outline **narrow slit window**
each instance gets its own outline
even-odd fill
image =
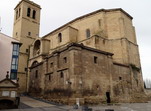
[[[60,32],[58,35],[58,41],[61,42],[62,42],[62,34]]]
[[[49,75],[48,78],[49,81],[51,81],[51,75]]]
[[[94,63],[96,64],[98,61],[98,57],[94,56]]]
[[[64,76],[63,72],[60,73],[60,78],[63,78]]]
[[[101,22],[102,22],[100,18],[98,21],[99,28],[100,26],[101,28]]]
[[[27,10],[27,16],[30,17],[31,9],[29,7]]]
[[[87,29],[86,32],[86,37],[89,38],[91,34],[90,33],[90,29]]]
[[[19,16],[20,18],[21,9],[20,7],[19,10]]]
[[[35,19],[36,17],[36,11],[34,9],[33,12],[32,18]]]
[[[65,64],[66,62],[67,64],[67,57],[65,57],[63,59]]]

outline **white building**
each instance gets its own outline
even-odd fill
[[[4,79],[6,76],[8,70],[9,72],[9,76],[12,80],[16,80],[17,78],[18,62],[19,47],[20,45],[19,41],[15,40],[15,39],[8,36],[2,33],[0,33],[0,80]]]

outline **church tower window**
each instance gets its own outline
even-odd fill
[[[31,9],[29,7],[27,10],[27,16],[30,17]]]
[[[19,16],[20,18],[21,9],[20,7],[19,10]]]
[[[60,32],[58,35],[58,41],[61,42],[62,42],[62,34]]]
[[[36,11],[34,9],[33,12],[32,18],[35,19],[36,17]]]

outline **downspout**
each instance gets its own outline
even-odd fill
[[[28,50],[27,54],[28,52],[27,64],[26,77],[26,92],[28,92],[28,79],[29,75],[28,77],[29,72],[28,68],[29,62],[30,48],[30,46],[29,44]]]

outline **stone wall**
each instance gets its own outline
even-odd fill
[[[40,41],[40,51],[39,55],[34,55],[30,54],[29,63],[29,67],[31,67],[35,60],[42,64],[35,67],[31,68],[31,72],[29,72],[30,80],[34,80],[35,78],[31,76],[35,74],[35,70],[41,70],[41,78],[39,78],[35,81],[39,81],[38,85],[34,87],[39,90],[41,87],[42,95],[44,94],[46,98],[58,98],[71,96],[72,97],[84,97],[89,98],[90,96],[99,97],[102,101],[106,101],[107,95],[116,101],[130,101],[132,95],[135,95],[135,93],[143,94],[143,85],[139,55],[138,46],[136,40],[135,32],[134,28],[132,24],[132,17],[125,12],[121,9],[114,9],[112,10],[102,10],[94,12],[78,18],[51,32],[45,36],[36,40],[31,46],[31,54],[36,50],[34,49],[36,41]],[[87,37],[86,31],[88,28],[90,31],[90,37]],[[30,87],[31,82],[29,82]]]

